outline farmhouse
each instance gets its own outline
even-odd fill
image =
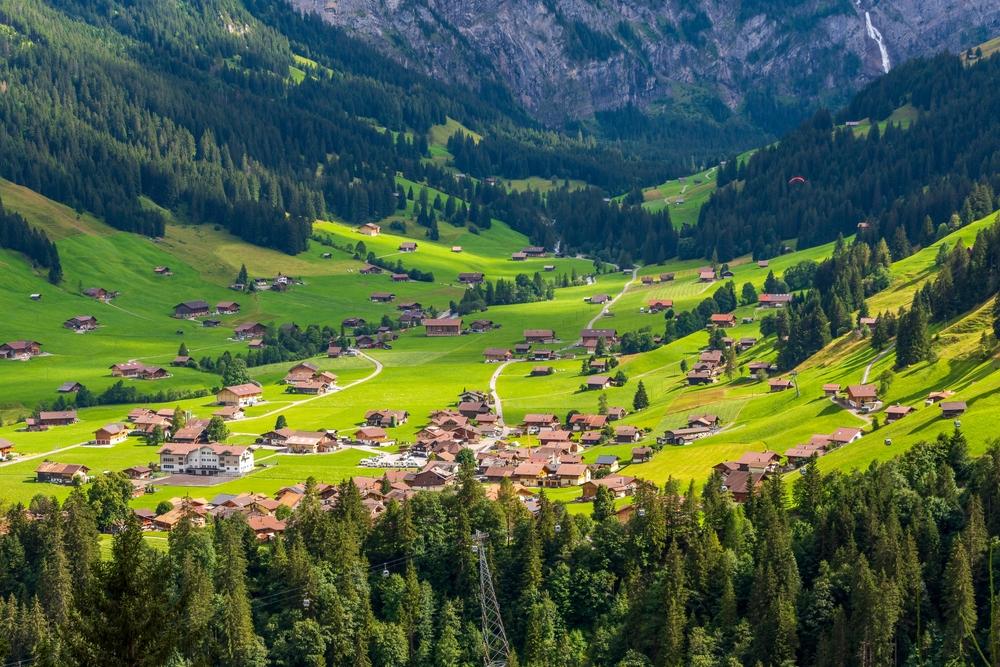
[[[627,415],[627,409],[620,407],[612,406],[607,409],[607,416],[609,421],[615,421],[619,420],[623,418]]]
[[[605,345],[615,345],[618,341],[617,329],[583,329],[581,332],[581,343],[583,347],[589,350],[595,350],[599,340],[603,339]]]
[[[894,422],[904,417],[915,410],[912,406],[898,405],[898,404],[887,407],[885,411],[885,422],[890,423]]]
[[[692,415],[688,417],[688,427],[695,427],[700,426],[715,430],[717,430],[721,423],[721,419],[716,414],[705,413],[707,414]]]
[[[250,322],[241,324],[234,328],[234,339],[241,340],[259,338],[267,334],[268,328],[264,325],[258,322]]]
[[[370,301],[374,303],[389,303],[395,299],[395,294],[386,292],[375,292],[370,295]]]
[[[673,308],[673,301],[670,299],[654,299],[647,302],[647,310],[651,313],[658,313]]]
[[[758,305],[763,308],[781,308],[792,302],[792,294],[781,293],[771,294],[765,293],[758,296]]]
[[[212,475],[241,476],[252,471],[254,466],[254,456],[250,447],[215,444],[181,443],[167,443],[158,450],[161,471],[197,475]]]
[[[418,245],[416,242],[401,242],[398,247],[399,252],[409,253],[416,252]]]
[[[369,264],[365,264],[359,271],[360,274],[365,275],[378,275],[383,272],[383,268],[373,265]]]
[[[70,464],[64,464],[46,461],[36,468],[36,481],[45,483],[68,484],[74,484],[78,482],[86,483],[89,479],[88,474],[90,469],[86,465]]]
[[[613,385],[610,377],[602,375],[589,376],[585,383],[587,390],[598,390],[605,389]]]
[[[114,423],[105,426],[95,431],[94,444],[103,446],[112,445],[125,441],[128,437],[129,431],[128,427],[122,424]]]
[[[227,406],[245,407],[254,405],[261,401],[263,397],[263,390],[259,385],[251,383],[228,386],[223,388],[217,393],[217,402],[222,405]]]
[[[589,303],[598,305],[606,303],[610,301],[610,296],[606,294],[598,294],[590,296],[586,299]]]
[[[83,386],[80,382],[70,381],[64,383],[58,387],[57,392],[60,393],[74,393],[79,391]]]
[[[184,426],[172,434],[172,441],[176,443],[186,443],[207,442],[206,431],[210,420],[202,419],[189,419]]]
[[[380,225],[372,223],[365,223],[358,228],[358,232],[363,235],[375,237],[381,233],[381,229]]]
[[[410,414],[404,410],[398,410],[383,409],[379,410],[370,410],[365,413],[365,423],[369,426],[373,426],[385,428],[395,427],[406,423]]]
[[[286,390],[289,393],[293,393],[315,395],[321,395],[327,393],[330,389],[333,383],[325,379],[308,379],[295,381],[288,383]]]
[[[598,487],[604,487],[610,490],[614,498],[621,498],[629,496],[633,494],[637,486],[635,478],[626,476],[616,475],[609,475],[601,479],[593,479],[589,480],[583,484],[581,500],[586,501],[593,500],[596,496]]]
[[[637,464],[646,462],[652,459],[653,451],[651,447],[638,447],[632,449],[632,458],[631,460],[633,464]]]
[[[945,418],[954,418],[963,414],[967,409],[967,404],[963,401],[944,401],[940,403],[941,415]]]
[[[554,374],[554,368],[551,366],[535,366],[530,370],[530,375],[533,377],[546,376]]]
[[[549,479],[545,481],[546,485],[558,487],[575,486],[579,486],[591,480],[590,468],[583,464],[560,463]]]
[[[462,319],[454,318],[443,318],[439,319],[427,319],[423,320],[427,337],[450,336],[454,336],[461,335]]]
[[[236,421],[244,418],[245,414],[241,406],[228,405],[214,411],[212,414],[221,418],[226,421]]]
[[[354,437],[357,443],[368,445],[377,445],[386,441],[387,437],[386,431],[382,427],[366,426],[355,430]]]
[[[541,414],[526,414],[522,422],[529,434],[538,433],[540,429],[544,428],[557,429],[560,423],[557,415],[546,413]]]
[[[736,344],[738,350],[741,352],[745,351],[756,345],[758,339],[751,337],[742,337]]]
[[[408,274],[404,273],[394,273],[390,276],[393,282],[409,282],[410,278]]]
[[[240,312],[240,304],[234,301],[223,301],[216,304],[215,311],[218,314],[236,314]]]
[[[595,415],[578,413],[572,415],[568,421],[568,425],[573,431],[592,430],[602,430],[607,423],[608,419],[606,415]]]
[[[170,375],[164,368],[156,366],[150,366],[140,362],[133,361],[123,363],[115,364],[110,367],[112,377],[119,377],[136,379],[151,380],[164,379]]]
[[[485,333],[492,330],[496,327],[495,323],[491,320],[485,319],[480,319],[472,322],[469,327],[469,330],[474,333]]]
[[[828,384],[824,384],[822,388],[824,396],[828,397],[833,398],[837,397],[841,390],[841,385],[834,383],[830,383]]]
[[[614,433],[615,442],[619,444],[624,444],[638,442],[642,437],[642,430],[634,426],[628,425],[615,426]]]
[[[34,341],[24,340],[8,341],[0,346],[0,358],[15,360],[27,360],[41,354],[41,343]]]
[[[709,283],[716,280],[716,272],[712,269],[703,269],[699,271],[698,278],[699,282],[705,282]]]
[[[78,315],[67,320],[62,324],[65,328],[74,330],[79,332],[95,330],[98,325],[97,319],[93,316],[89,315]]]
[[[710,370],[692,370],[687,373],[686,376],[688,384],[693,386],[714,383],[716,380],[716,375]]]
[[[663,444],[679,445],[684,445],[711,434],[712,430],[704,426],[691,426],[693,427],[671,429],[664,432],[664,436],[660,439]]]
[[[675,277],[675,274],[671,272],[672,273],[660,273],[659,278],[660,282],[666,282],[673,281]]]
[[[925,404],[930,405],[941,401],[945,399],[949,398],[955,394],[955,391],[945,390],[944,391],[932,392],[929,393],[927,399],[925,400]]]
[[[554,330],[548,329],[526,329],[523,333],[525,343],[540,344],[553,343],[557,341]]]
[[[484,274],[480,272],[464,272],[458,274],[458,282],[468,285],[473,285],[482,283],[484,280]]]
[[[114,297],[117,293],[105,289],[100,287],[92,287],[83,289],[83,295],[102,301],[108,301]]]
[[[773,378],[768,381],[769,387],[769,391],[773,393],[781,392],[790,389],[795,385],[787,378]]]
[[[592,430],[583,432],[580,437],[580,444],[586,446],[595,446],[601,444],[604,438],[602,431]]]
[[[333,451],[337,449],[337,443],[336,438],[323,431],[312,432],[304,431],[293,431],[284,437],[283,444],[288,452],[296,454],[312,454]]]
[[[181,319],[189,319],[209,315],[210,310],[209,305],[205,300],[193,300],[176,304],[173,308],[174,312],[173,317]]]
[[[138,480],[151,478],[152,470],[150,467],[143,465],[136,465],[126,468],[122,472],[125,476],[132,480]]]
[[[722,489],[729,492],[735,502],[740,503],[746,502],[753,495],[757,495],[767,475],[767,472],[752,472],[741,470],[734,470],[725,476],[723,482]]]
[[[511,254],[511,261],[524,261],[527,259],[527,255],[523,252],[516,252]]]
[[[654,280],[653,276],[647,276],[649,275],[645,276],[642,276],[640,280],[643,285],[650,285],[654,284]]]
[[[840,427],[833,432],[828,438],[831,443],[840,446],[845,445],[860,439],[863,435],[863,431],[860,429],[852,427]]]
[[[718,313],[716,314],[712,314],[709,319],[709,324],[718,327],[732,327],[736,325],[735,315],[731,313]]]
[[[856,409],[864,409],[868,410],[876,408],[879,404],[876,385],[871,384],[865,384],[861,385],[849,385],[846,392],[846,399],[849,405]]]
[[[544,258],[547,254],[545,247],[535,246],[531,246],[523,248],[521,252],[530,257],[539,258]]]
[[[768,268],[769,266],[769,261],[767,260],[758,260],[756,263],[759,268]]]
[[[486,363],[497,363],[511,360],[513,356],[512,352],[508,349],[500,348],[487,348],[483,353]]]

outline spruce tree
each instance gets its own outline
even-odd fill
[[[650,402],[643,382],[640,379],[633,400],[633,408],[637,411],[647,408]]]
[[[968,554],[962,540],[954,540],[950,558],[944,572],[942,596],[944,631],[944,647],[946,657],[961,662],[966,654],[966,640],[975,631],[977,618],[976,603]]]

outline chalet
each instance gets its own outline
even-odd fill
[[[58,393],[74,393],[79,391],[83,386],[81,383],[73,381],[62,383],[57,390]]]
[[[482,352],[486,363],[496,363],[508,361],[513,358],[513,354],[509,349],[499,348],[488,348]]]
[[[808,443],[810,444],[798,445],[785,451],[785,456],[788,461],[790,467],[798,467],[807,464],[813,456],[820,457],[827,453],[827,443]]]
[[[735,502],[740,503],[746,502],[753,495],[757,495],[768,473],[762,472],[751,472],[740,470],[735,470],[726,475],[723,481],[722,489],[729,492]]]
[[[781,457],[777,453],[772,451],[756,452],[751,451],[743,454],[739,459],[734,462],[737,470],[756,472],[765,472],[772,473],[777,471],[781,462]]]
[[[659,278],[660,282],[666,282],[673,281],[675,277],[675,274],[671,272],[672,273],[660,273]]]
[[[610,296],[606,294],[599,294],[590,296],[586,299],[589,303],[599,305],[607,303],[610,301]]]
[[[370,295],[370,301],[374,303],[388,303],[394,300],[396,295],[394,293],[382,292],[375,292]]]
[[[858,321],[859,327],[872,327],[876,325],[878,321],[876,317],[860,317]]]
[[[736,342],[736,346],[738,351],[743,352],[753,347],[757,343],[757,339],[752,337],[742,337]]]
[[[86,483],[89,479],[88,474],[90,470],[87,466],[75,464],[64,464],[46,461],[36,468],[36,481],[46,483],[67,484]]]
[[[606,345],[615,345],[618,341],[617,329],[583,329],[581,332],[581,344],[585,349],[592,350],[596,349],[599,340],[603,339]]]
[[[365,223],[358,228],[358,232],[363,235],[374,237],[381,233],[381,229],[380,225],[372,223]]]
[[[647,276],[642,276],[640,279],[642,284],[645,285],[650,285],[654,284],[654,280],[653,276]]]
[[[581,500],[586,501],[593,500],[596,496],[598,487],[604,487],[610,490],[614,498],[623,498],[632,495],[636,489],[637,483],[634,477],[615,475],[609,475],[600,479],[593,479],[588,481],[583,484]]]
[[[760,268],[768,268],[769,266],[769,261],[767,260],[758,260],[756,263],[759,269]]]
[[[438,466],[430,466],[422,470],[407,477],[406,483],[413,489],[433,490],[442,488],[453,485],[455,481],[455,473],[451,470]]]
[[[768,381],[769,387],[769,391],[773,393],[781,392],[790,389],[794,386],[790,379],[784,378],[773,378]]]
[[[383,269],[377,266],[369,264],[365,264],[359,271],[360,274],[365,275],[378,275],[383,273]]]
[[[559,419],[556,415],[547,413],[539,414],[529,414],[525,415],[522,422],[529,434],[538,433],[540,429],[544,428],[557,429],[560,423]]]
[[[527,255],[523,252],[516,252],[511,254],[511,261],[524,261],[527,259]]]
[[[173,317],[180,319],[188,319],[210,315],[210,309],[209,304],[203,300],[193,300],[176,304],[173,308],[174,312]]]
[[[710,283],[716,280],[716,272],[711,269],[704,269],[699,271],[698,278],[699,282],[703,282]]]
[[[554,330],[548,329],[526,329],[523,333],[525,343],[534,344],[542,344],[553,343],[557,340]]]
[[[241,476],[252,471],[254,467],[254,456],[250,447],[217,444],[180,443],[171,442],[162,446],[158,452],[161,471],[178,474],[205,475]]]
[[[511,477],[511,481],[517,483],[527,486],[541,486],[542,480],[546,477],[545,464],[533,462],[522,462],[515,467]]]
[[[546,272],[551,272],[555,270],[555,266],[550,264],[548,264],[543,266],[543,270]]]
[[[777,367],[773,362],[762,361],[752,362],[747,365],[749,372],[762,379],[768,373],[777,371]]]
[[[263,390],[259,385],[251,383],[228,386],[223,388],[216,394],[217,401],[220,405],[227,406],[245,407],[254,405],[260,402],[263,398]]]
[[[234,328],[234,338],[238,340],[242,340],[260,338],[267,334],[268,328],[264,325],[258,322],[250,322],[241,324]]]
[[[612,386],[612,381],[610,377],[603,375],[595,375],[587,378],[585,384],[587,390],[602,390]]]
[[[587,446],[595,446],[600,444],[604,439],[604,435],[602,431],[594,430],[586,431],[580,435],[580,444]]]
[[[535,246],[531,246],[523,248],[521,252],[530,257],[539,258],[544,258],[547,254],[545,247]]]
[[[98,322],[95,317],[88,315],[78,315],[66,320],[63,324],[64,327],[79,332],[91,331],[97,328]]]
[[[845,445],[860,439],[863,435],[863,430],[852,427],[841,427],[837,429],[828,437],[828,441],[834,445],[839,446]]]
[[[616,444],[624,444],[637,442],[642,439],[642,430],[634,426],[628,425],[616,426],[614,430],[614,436]]]
[[[305,431],[292,431],[284,439],[282,444],[289,453],[298,454],[312,454],[333,451],[337,449],[337,442],[335,437],[324,431],[309,432]]]
[[[184,367],[188,365],[193,359],[188,355],[179,355],[175,356],[170,365],[174,367]]]
[[[470,401],[462,401],[458,403],[457,412],[463,417],[467,419],[475,419],[490,412],[490,406],[484,401],[476,400]]]
[[[400,326],[404,328],[409,328],[418,326],[422,324],[424,317],[424,313],[420,310],[408,310],[399,317]]]
[[[721,420],[718,415],[707,413],[706,414],[690,415],[687,421],[689,427],[703,427],[714,430],[717,430],[721,424]]]
[[[532,360],[537,361],[550,361],[558,358],[556,351],[547,349],[536,350],[530,355]]]
[[[949,398],[955,394],[955,391],[945,390],[944,391],[934,392],[930,392],[926,400],[925,399],[925,404],[930,405],[941,401],[945,399]]]
[[[409,253],[416,252],[418,245],[416,242],[403,242],[399,244],[398,249],[399,252]]]
[[[226,421],[236,421],[244,418],[245,414],[241,406],[229,405],[221,408],[213,412],[213,416],[219,417]]]
[[[580,486],[591,480],[590,468],[583,464],[560,463],[549,479],[545,481],[547,485],[559,487],[576,486]]]
[[[779,293],[773,294],[765,293],[758,296],[758,306],[764,308],[781,308],[791,303],[793,295],[785,293]]]
[[[520,356],[525,356],[532,350],[532,345],[528,343],[518,343],[513,347],[515,355]]]
[[[286,392],[290,393],[314,395],[319,395],[326,394],[331,388],[333,383],[324,379],[308,379],[294,381],[288,384],[286,388]]]
[[[392,428],[406,423],[410,414],[404,410],[398,410],[382,409],[367,411],[365,415],[365,425],[386,428]]]
[[[912,406],[898,405],[898,404],[887,407],[885,411],[885,422],[890,423],[894,422],[904,417],[915,410]]]
[[[877,408],[879,404],[877,393],[877,387],[872,384],[864,384],[862,385],[851,385],[847,387],[846,394],[847,403],[852,407],[859,410],[869,410]]]
[[[143,363],[135,361],[115,364],[110,367],[111,375],[116,377],[151,380],[161,379],[169,377],[169,373],[164,369],[156,366],[149,366]]]
[[[712,368],[719,366],[722,362],[723,358],[723,352],[720,350],[711,349],[713,350],[706,350],[699,355],[699,364],[703,364]]]
[[[122,472],[126,477],[132,480],[138,480],[149,479],[152,474],[152,470],[150,467],[142,465],[137,465],[124,469]]]
[[[566,443],[570,442],[571,432],[569,431],[558,429],[542,429],[538,434],[538,438],[540,443],[543,447],[561,443]]]
[[[207,441],[206,432],[210,420],[200,419],[189,419],[184,426],[172,434],[172,441],[176,443],[192,444]]]
[[[93,444],[101,446],[113,445],[125,441],[129,434],[129,428],[122,424],[114,423],[105,426],[95,431]]]
[[[356,317],[349,317],[342,320],[342,326],[346,328],[352,328],[364,326],[366,324],[366,320],[364,318]]]
[[[967,409],[967,404],[963,401],[942,401],[940,404],[941,413],[943,418],[954,418],[962,415]]]
[[[714,383],[716,380],[716,374],[709,370],[693,370],[686,373],[686,378],[689,385],[694,386]]]
[[[83,294],[88,297],[96,299],[100,301],[108,301],[112,298],[113,294],[112,292],[100,287],[92,287],[83,289]]]
[[[625,408],[612,406],[608,408],[607,415],[609,421],[615,421],[619,420],[623,418],[627,415],[627,411]]]
[[[824,384],[822,388],[825,397],[836,398],[839,394],[841,390],[841,386],[836,383],[831,383],[827,384]]]
[[[686,428],[678,428],[665,431],[664,435],[660,440],[663,444],[680,445],[684,445],[711,434],[712,430],[705,426],[691,426]]]
[[[568,421],[568,425],[573,431],[594,430],[599,430],[604,428],[608,421],[607,415],[595,415],[578,413],[572,415]]]
[[[468,285],[473,285],[482,283],[484,280],[484,274],[479,272],[464,272],[458,274],[458,282]]]
[[[534,366],[530,372],[530,376],[535,377],[552,375],[554,372],[554,368],[551,366]]]
[[[365,426],[356,430],[354,434],[355,441],[364,445],[378,445],[384,443],[387,438],[387,433],[382,427]]]
[[[405,273],[393,273],[391,276],[391,280],[394,282],[410,282],[410,276]]]
[[[155,266],[154,269],[154,274],[161,276],[168,276],[172,275],[172,272],[168,266]]]
[[[234,301],[223,301],[216,304],[215,311],[218,314],[227,314],[225,315],[238,314],[240,311],[240,304]]]
[[[673,308],[673,301],[669,299],[654,299],[647,302],[647,310],[651,313],[657,313],[668,310]]]
[[[416,311],[422,309],[422,303],[412,300],[408,300],[406,301],[402,301],[397,304],[397,310],[404,311]]]
[[[633,464],[638,464],[646,462],[652,459],[653,453],[653,449],[650,447],[638,447],[632,449],[632,456],[631,460]]]
[[[27,360],[41,354],[41,343],[35,341],[23,340],[16,340],[0,344],[0,358],[15,360]]]
[[[735,315],[731,313],[717,313],[711,315],[709,319],[709,324],[713,326],[722,327],[732,327],[736,325]]]
[[[604,469],[613,473],[619,471],[619,459],[617,455],[608,454],[599,456],[597,458],[592,466],[596,470]]]
[[[440,319],[427,319],[423,320],[427,337],[452,336],[461,335],[462,320],[458,318],[442,318]]]
[[[472,322],[469,327],[469,330],[474,333],[485,333],[493,330],[496,326],[492,320],[484,319],[480,319]]]
[[[287,526],[286,522],[270,514],[263,514],[251,513],[246,519],[247,524],[254,534],[258,541],[269,541],[282,534],[285,530]]]
[[[366,334],[356,336],[355,343],[356,347],[360,349],[371,349],[381,346],[381,342],[376,338]]]

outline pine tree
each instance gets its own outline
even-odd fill
[[[276,418],[274,429],[275,431],[285,428],[287,428],[288,424],[285,415],[281,414]]]
[[[942,596],[944,629],[944,646],[947,657],[961,661],[966,653],[966,639],[975,631],[977,618],[976,605],[969,560],[965,545],[960,540],[956,540],[952,548],[951,556],[944,572]]]
[[[178,349],[177,356],[189,356],[189,352],[186,343],[182,342]]]
[[[603,390],[598,397],[598,415],[608,415],[608,398],[606,393]]]
[[[219,568],[217,582],[217,593],[220,601],[219,612],[214,619],[215,634],[219,639],[218,664],[229,667],[246,666],[263,666],[266,662],[266,650],[261,639],[255,633],[246,581],[247,563],[241,537],[245,525],[240,518],[222,520],[216,524]]]
[[[248,271],[245,264],[241,264],[235,284],[244,286],[245,288],[249,283]]]
[[[633,400],[633,408],[637,411],[647,408],[649,406],[650,402],[643,382],[640,379]]]
[[[992,311],[993,320],[992,325],[994,335],[999,342],[1000,340],[1000,292],[999,290],[994,300]]]

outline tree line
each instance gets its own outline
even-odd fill
[[[58,284],[62,279],[62,269],[58,251],[54,242],[50,241],[44,231],[31,226],[19,213],[6,211],[0,199],[0,248],[10,249],[23,254],[35,265],[48,270],[48,279],[51,284]]]

